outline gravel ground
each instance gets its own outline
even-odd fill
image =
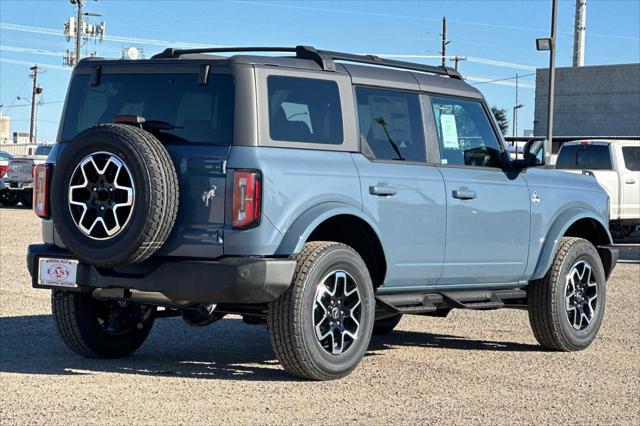
[[[619,263],[609,283],[606,317],[598,338],[590,348],[578,353],[554,353],[542,351],[534,340],[525,311],[503,310],[486,312],[454,311],[446,318],[405,317],[394,334],[373,339],[366,357],[353,374],[340,381],[320,383],[297,381],[286,375],[275,361],[264,326],[247,326],[239,318],[231,318],[205,328],[191,328],[178,318],[158,320],[146,344],[129,359],[100,361],[83,359],[68,351],[56,334],[50,312],[49,292],[32,289],[25,265],[26,243],[40,241],[39,224],[33,214],[23,209],[0,209],[0,424],[27,423],[69,424],[187,423],[375,423],[545,423],[640,424],[640,262]],[[625,258],[639,259],[640,245],[626,245]]]

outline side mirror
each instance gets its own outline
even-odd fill
[[[529,167],[544,166],[546,162],[548,146],[547,140],[543,139],[531,139],[527,141],[524,147],[523,158],[523,164],[524,168]]]

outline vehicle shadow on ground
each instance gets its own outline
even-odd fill
[[[0,205],[0,209],[15,210],[23,210],[27,211],[31,209],[30,208],[22,206],[22,204],[18,204],[13,206],[8,206],[1,204]]]
[[[253,381],[261,380],[290,381],[295,380],[280,368],[271,347],[265,326],[248,326],[239,319],[226,319],[207,327],[199,328],[188,326],[180,318],[158,319],[146,343],[136,352],[128,358],[100,360],[83,358],[68,350],[57,334],[51,315],[34,315],[34,316],[0,317],[0,372],[10,373],[58,375],[93,374],[103,372],[158,376]],[[368,355],[387,349],[398,350],[404,346],[466,350],[507,351],[528,351],[541,350],[538,346],[524,344],[475,340],[462,337],[399,330],[385,336],[373,336]]]

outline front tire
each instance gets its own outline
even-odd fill
[[[274,352],[286,371],[295,376],[315,380],[331,380],[346,376],[359,364],[369,345],[374,321],[375,305],[372,282],[367,267],[357,252],[350,247],[336,242],[312,242],[306,244],[298,257],[293,283],[285,293],[269,304],[267,323]]]
[[[529,285],[528,292],[528,308],[531,327],[538,342],[546,348],[558,351],[576,351],[584,349],[590,345],[595,338],[601,325],[604,313],[606,294],[606,277],[601,260],[594,246],[588,240],[572,237],[566,237],[561,240],[551,268],[544,278]]]
[[[105,302],[94,299],[88,294],[66,292],[60,291],[52,291],[52,311],[58,331],[66,345],[77,354],[90,358],[118,358],[130,355],[145,341],[154,323],[155,307],[125,302],[119,302],[113,301]]]

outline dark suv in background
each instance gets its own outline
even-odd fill
[[[56,144],[47,163],[36,168],[35,212],[43,219],[43,243],[29,246],[28,263],[34,287],[52,289],[52,310],[60,333],[71,350],[88,357],[120,357],[134,352],[148,336],[155,318],[178,315],[194,326],[208,325],[228,314],[239,314],[250,324],[267,323],[274,350],[285,369],[296,376],[320,380],[339,378],[353,370],[366,352],[372,334],[392,331],[404,313],[442,317],[454,309],[527,308],[536,339],[548,349],[571,351],[586,348],[596,335],[604,314],[606,280],[617,260],[607,228],[608,196],[592,177],[541,169],[543,144],[534,141],[525,148],[525,160],[511,161],[482,95],[452,69],[300,47],[168,50],[148,60],[132,61],[87,58],[74,69]],[[237,55],[226,57],[216,53],[278,51],[284,56]]]

